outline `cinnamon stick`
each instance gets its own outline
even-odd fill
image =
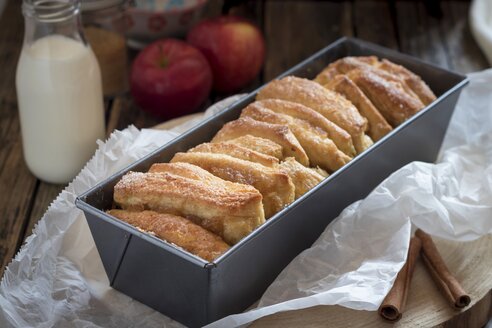
[[[421,243],[420,239],[413,237],[410,242],[407,259],[407,261],[398,274],[393,286],[383,301],[379,309],[379,313],[384,319],[395,322],[401,319],[406,303],[408,292],[416,261],[421,249]]]
[[[445,296],[452,304],[455,308],[463,308],[469,305],[471,300],[469,295],[464,290],[457,280],[448,269],[444,261],[440,255],[431,237],[426,233],[419,229],[417,230],[415,235],[422,241],[422,258],[428,270],[431,274],[435,282]]]

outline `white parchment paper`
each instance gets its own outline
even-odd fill
[[[473,0],[469,13],[469,18],[471,31],[474,38],[487,58],[489,65],[492,65],[492,1],[488,0]]]
[[[212,327],[232,327],[248,323],[263,316],[281,311],[304,308],[321,304],[337,304],[355,309],[376,310],[389,289],[405,260],[412,224],[434,235],[449,239],[467,241],[492,232],[492,69],[470,75],[471,83],[461,96],[446,137],[438,164],[415,162],[400,169],[379,185],[368,197],[349,206],[327,228],[317,241],[290,263],[264,294],[257,308],[245,313],[232,315],[210,325]],[[94,157],[71,184],[58,196],[5,272],[0,285],[0,327],[7,327],[176,327],[180,325],[147,307],[110,288],[83,214],[73,204],[76,195],[173,138],[187,126],[167,132],[147,130],[140,131],[131,127],[123,131],[114,133],[105,143],[101,143]],[[206,112],[207,116],[222,108],[223,103]]]

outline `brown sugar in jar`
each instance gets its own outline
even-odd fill
[[[112,31],[90,26],[84,29],[85,36],[93,51],[98,61],[101,70],[103,86],[103,91],[105,96],[113,96],[124,93],[128,90],[128,63],[126,41],[124,37]]]
[[[126,9],[128,5],[128,1],[124,0],[82,0],[82,16],[85,36],[93,51],[99,63],[101,71],[103,86],[103,92],[105,97],[112,97],[126,93],[128,90],[128,50],[126,44]]]

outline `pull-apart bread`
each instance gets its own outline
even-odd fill
[[[345,74],[355,69],[373,69],[383,76],[394,81],[402,81],[405,83],[405,87],[413,91],[422,101],[426,105],[435,100],[435,95],[424,81],[417,75],[400,65],[398,65],[386,59],[379,61],[377,57],[373,56],[368,56],[352,57],[348,56],[340,59],[327,66],[323,71],[319,73],[315,80],[321,84],[326,84],[338,74]]]
[[[385,59],[379,61],[377,57],[370,56],[366,57],[346,57],[329,64],[314,80],[330,89],[341,93],[356,106],[363,116],[369,119],[369,133],[374,135],[374,140],[380,139],[382,131],[373,131],[377,124],[382,124],[381,119],[374,116],[374,111],[367,103],[367,99],[379,111],[389,124],[396,126],[400,124],[437,98],[425,82],[418,76],[403,67]],[[353,82],[360,92],[354,92],[354,85],[350,86],[350,93],[347,81]],[[367,98],[361,102],[361,91]]]
[[[327,135],[324,131],[311,124],[307,121],[287,115],[274,112],[267,108],[260,102],[255,102],[244,108],[240,117],[249,117],[255,120],[269,123],[285,125],[290,129],[301,145],[307,154],[311,165],[318,166],[332,172],[338,169],[350,161],[351,158],[339,150],[334,143]]]
[[[380,63],[378,67],[383,70],[384,70],[403,79],[405,83],[409,86],[425,105],[427,105],[434,101],[436,97],[432,91],[426,83],[417,75],[400,65],[398,65],[384,58]]]
[[[218,132],[212,140],[212,143],[221,142],[237,138],[246,135],[250,135],[262,138],[268,139],[282,146],[282,150],[283,158],[289,157],[293,157],[303,165],[308,166],[309,164],[309,160],[307,155],[297,139],[287,126],[257,121],[247,117],[244,117],[225,124],[222,129]]]
[[[352,70],[359,68],[369,68],[378,65],[378,58],[374,56],[365,56],[353,57],[349,56],[340,59],[328,65],[323,71],[318,74],[314,80],[315,81],[323,85],[329,83],[337,75],[341,74],[345,74]]]
[[[212,261],[228,250],[231,247],[221,239],[221,238],[189,220],[179,216],[151,211],[144,211],[138,212],[114,209],[107,212],[112,215],[123,221],[135,226],[143,231],[151,233],[157,237],[182,248],[189,252],[198,256],[208,261]]]
[[[400,65],[372,56],[359,57],[345,57],[330,64],[312,80],[291,76],[270,82],[258,94],[255,101],[244,108],[239,118],[224,125],[210,142],[202,143],[187,151],[175,154],[170,163],[155,163],[147,173],[128,172],[114,187],[114,202],[119,209],[109,210],[109,214],[182,248],[208,261],[214,260],[268,219],[316,186],[331,173],[337,170],[420,110],[437,98],[421,78]]]
[[[148,173],[130,172],[124,175],[114,188],[114,200],[122,209],[133,210],[152,210],[157,212],[178,215],[188,218],[206,229],[219,235],[229,244],[234,244],[252,231],[265,220],[261,194],[252,186],[226,181],[215,176],[197,166],[181,163],[165,164],[154,164]]]
[[[313,81],[292,76],[288,76],[279,80],[272,81],[259,91],[257,96],[257,100],[270,99],[280,99],[299,103],[308,107],[316,111],[346,131],[351,135],[353,145],[357,153],[362,152],[372,144],[369,137],[364,133],[367,129],[367,121],[358,111],[351,102],[341,95],[325,88],[321,85]],[[347,155],[354,155],[353,151]]]
[[[347,76],[364,92],[374,105],[392,126],[397,126],[425,107],[418,97],[406,92],[401,83],[385,79],[370,70],[356,69],[349,72]]]
[[[391,126],[367,97],[353,81],[344,75],[336,75],[328,82],[324,86],[329,89],[345,96],[359,111],[368,121],[368,134],[374,141],[378,141],[380,139],[392,130]]]
[[[294,184],[295,188],[295,198],[298,198],[320,183],[320,182],[329,175],[325,171],[318,169],[307,168],[296,161],[293,157],[289,157],[284,161],[280,165],[282,170],[288,174],[291,178]]]
[[[253,162],[272,168],[278,167],[279,163],[279,159],[275,157],[247,148],[237,144],[233,143],[221,142],[223,143],[204,143],[197,146],[189,150],[188,152],[208,153],[212,153],[228,155],[237,158],[248,161]]]
[[[244,147],[262,154],[274,157],[280,160],[284,159],[283,154],[283,147],[271,140],[251,135],[245,135],[240,137],[231,139],[224,142],[229,144],[233,144]]]
[[[326,134],[328,138],[332,140],[339,149],[346,154],[351,157],[355,154],[353,145],[350,134],[332,122],[316,111],[299,103],[276,99],[267,99],[256,101],[255,104],[260,105],[274,112],[287,115],[300,120],[306,121],[318,130]]]
[[[172,163],[179,162],[184,162],[199,166],[212,174],[225,180],[253,186],[263,195],[263,202],[265,217],[269,218],[289,204],[295,199],[295,193],[294,186],[289,176],[277,168],[271,168],[249,161],[222,154],[193,152],[187,153],[177,153],[171,161]]]

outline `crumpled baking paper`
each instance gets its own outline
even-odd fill
[[[366,198],[349,206],[327,228],[315,243],[290,263],[263,295],[257,308],[245,313],[233,315],[212,323],[209,327],[230,327],[242,325],[269,314],[323,304],[338,304],[349,308],[372,311],[377,309],[404,263],[413,225],[439,237],[463,241],[475,239],[492,231],[492,69],[470,75],[470,84],[461,96],[451,123],[437,164],[417,162],[411,163],[394,173],[383,182]],[[146,130],[140,131],[132,127],[114,134],[105,143],[100,143],[99,150],[75,180],[56,199],[7,269],[0,285],[0,326],[79,327],[180,327],[178,323],[110,288],[87,225],[81,212],[74,207],[74,198],[86,189],[175,137],[182,129],[169,132]],[[223,104],[219,104],[205,114],[209,116],[221,108]]]

